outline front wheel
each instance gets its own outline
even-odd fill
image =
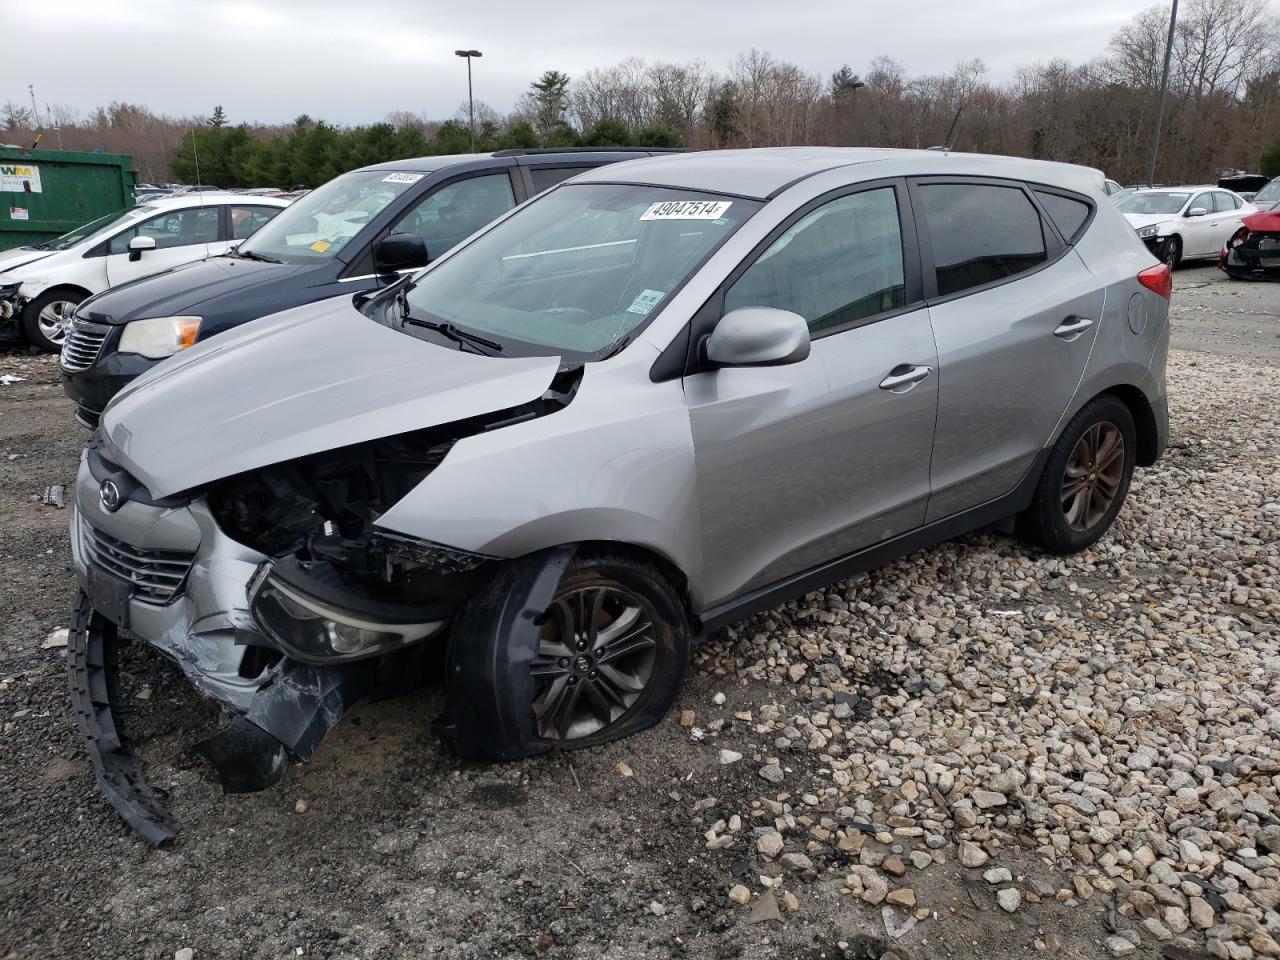
[[[25,305],[21,320],[22,333],[28,342],[47,352],[59,353],[65,339],[69,322],[79,303],[85,299],[85,295],[73,290],[55,290],[46,292]]]
[[[1106,533],[1124,503],[1136,460],[1136,429],[1129,408],[1115,396],[1105,395],[1093,399],[1072,419],[1051,450],[1031,505],[1019,520],[1022,532],[1032,541],[1053,553],[1068,554],[1088,548]]]
[[[1173,270],[1181,263],[1182,257],[1182,242],[1178,236],[1170,236],[1164,241],[1161,251],[1161,259]]]
[[[682,683],[689,656],[690,630],[683,601],[658,565],[610,548],[580,548],[551,581],[545,564],[516,561],[494,579],[493,584],[465,606],[455,622],[450,641],[449,704],[437,728],[456,751],[465,756],[512,759],[558,749],[578,749],[625,737],[654,725],[670,709]]]

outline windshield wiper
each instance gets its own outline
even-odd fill
[[[405,323],[434,331],[461,345],[479,346],[500,352],[503,348],[501,343],[459,328],[455,325],[447,321],[440,322],[421,319],[405,313],[402,318]]]
[[[284,262],[283,260],[253,251],[243,251],[238,249],[234,252],[236,256],[257,261],[280,264]]]

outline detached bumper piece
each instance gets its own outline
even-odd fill
[[[529,667],[537,651],[540,634],[537,618],[548,608],[575,552],[573,547],[557,547],[513,561],[503,567],[491,584],[462,607],[453,626],[449,651],[447,700],[443,714],[432,723],[432,731],[462,759],[479,758],[511,760],[548,751],[552,745],[538,738],[533,722],[533,679]]]
[[[238,716],[220,733],[192,747],[192,751],[206,759],[213,767],[226,793],[257,792],[273,785],[285,774],[291,758],[305,762],[313,756],[315,749],[353,703],[371,694],[378,682],[377,665],[371,662],[336,668],[289,662],[275,679],[256,695],[246,716]]]
[[[123,708],[117,668],[118,636],[116,626],[93,610],[86,595],[81,592],[74,610],[68,643],[68,674],[73,711],[100,789],[123,819],[149,842],[158,846],[173,838],[179,832],[180,826],[164,806],[159,795],[146,784],[142,769],[125,734],[120,718]]]

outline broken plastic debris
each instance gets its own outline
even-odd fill
[[[27,378],[9,374],[0,375],[0,385],[7,386],[27,381]]]
[[[54,484],[45,488],[42,499],[42,504],[53,506],[60,508],[65,508],[65,485],[61,484]]]
[[[60,628],[54,630],[48,634],[41,644],[41,649],[49,649],[64,648],[68,646],[69,632],[68,628]]]
[[[881,911],[887,934],[893,939],[899,939],[911,930],[917,923],[916,918],[912,915],[899,925],[893,908],[884,905]]]

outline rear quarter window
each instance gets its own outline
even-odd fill
[[[531,167],[529,171],[534,193],[540,193],[590,168],[582,166],[577,167],[535,168]]]
[[[1091,208],[1086,202],[1054,193],[1036,190],[1036,197],[1059,232],[1068,243],[1073,243],[1078,237],[1090,216]]]

